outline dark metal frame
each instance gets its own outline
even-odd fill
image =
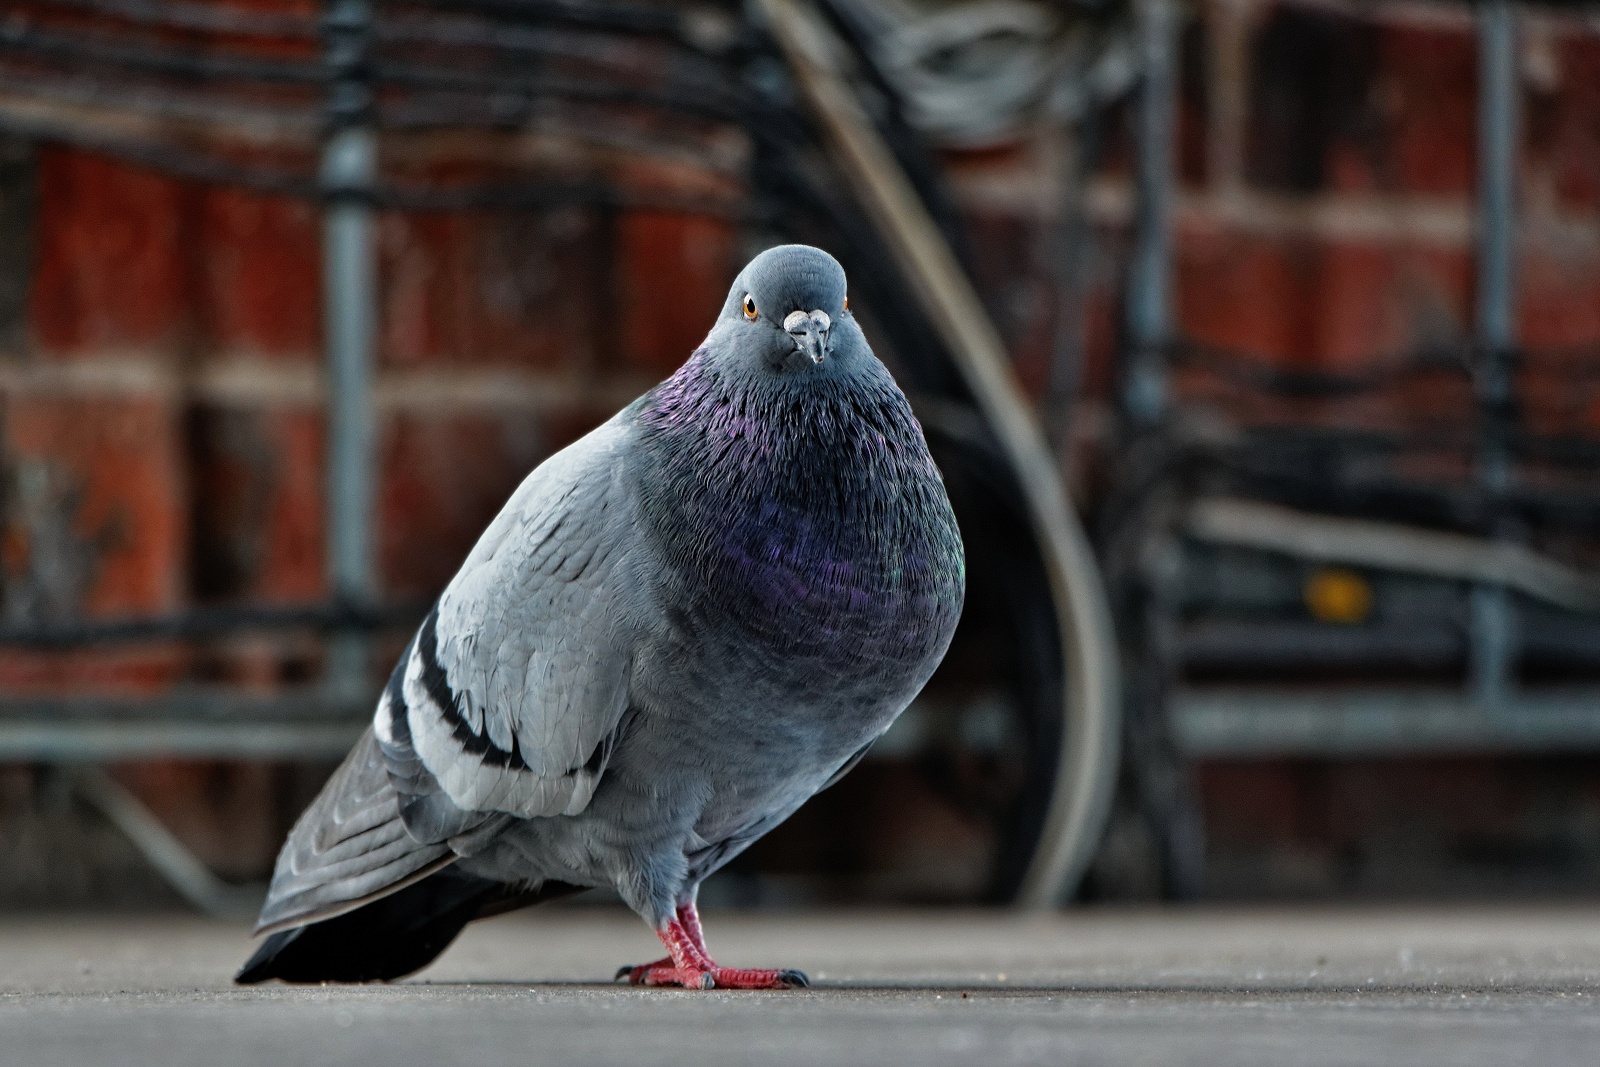
[[[186,688],[148,698],[62,697],[0,700],[0,759],[79,765],[80,792],[122,827],[191,902],[210,911],[231,910],[237,902],[195,874],[173,838],[145,831],[158,824],[91,768],[101,761],[169,755],[220,758],[320,758],[339,755],[370,720],[370,630],[395,623],[399,610],[373,608],[373,465],[374,209],[379,204],[434,209],[558,202],[627,203],[615,190],[597,187],[468,186],[441,190],[384,186],[376,176],[376,129],[459,124],[463,116],[432,101],[397,105],[379,89],[501,93],[510,109],[487,124],[513,124],[526,117],[530,100],[546,97],[641,105],[741,125],[755,142],[756,188],[827,235],[852,274],[853,286],[907,366],[910,387],[928,401],[970,407],[975,396],[962,383],[961,358],[918,311],[917,279],[892,267],[891,242],[862,207],[816,176],[822,138],[795,106],[792,89],[766,36],[731,19],[732,36],[713,44],[680,13],[644,5],[587,0],[581,5],[523,0],[474,0],[463,8],[549,24],[472,44],[559,53],[575,44],[560,33],[594,28],[668,41],[681,52],[661,86],[587,84],[500,65],[463,74],[374,56],[376,41],[394,39],[395,26],[374,25],[369,0],[326,0],[321,22],[229,14],[222,25],[183,0],[53,0],[155,27],[198,18],[222,32],[303,38],[314,27],[322,42],[321,65],[131,49],[88,35],[51,35],[20,26],[0,35],[0,48],[31,56],[72,55],[75,47],[116,69],[180,80],[153,90],[157,107],[194,106],[182,93],[209,80],[241,79],[323,92],[321,165],[314,181],[295,171],[213,158],[178,146],[96,137],[13,119],[8,125],[199,178],[321,200],[323,210],[324,306],[329,403],[328,551],[332,605],[299,610],[307,623],[332,635],[323,682],[298,692],[258,698],[212,689]],[[1086,551],[1078,588],[1064,603],[1059,581],[1042,588],[1033,571],[1050,572],[1049,545],[1019,545],[1007,570],[1022,627],[1049,634],[1049,640],[1024,642],[1025,674],[1050,677],[1050,685],[1022,686],[1021,713],[1037,743],[1012,844],[1046,858],[1000,876],[997,896],[1024,890],[1036,906],[1068,896],[1096,839],[1103,786],[1094,755],[1115,742],[1116,700],[1088,715],[1080,691],[1114,689],[1115,677],[1103,670],[1060,680],[1109,637],[1093,616],[1100,583]],[[1040,470],[1016,467],[1015,426],[986,426],[980,417],[977,432],[949,435],[942,448],[988,472],[989,490],[1021,515],[1037,511]],[[908,130],[891,113],[870,119],[941,233],[932,236],[959,251],[963,244],[936,171]],[[135,638],[163,629],[208,634],[204,611],[189,619],[132,621],[99,636]],[[664,208],[759,220],[777,216],[768,202],[746,209],[662,199]],[[699,68],[714,62],[734,66],[744,91],[736,98]],[[249,611],[259,628],[294,622]],[[1056,753],[1076,744],[1087,754],[1058,760]],[[991,360],[983,374],[1005,376],[1004,363]],[[848,41],[858,60],[871,66],[859,41]],[[1092,774],[1064,776],[1086,760]],[[21,643],[51,644],[36,632]],[[304,117],[290,105],[277,116]]]
[[[1251,502],[1195,498],[1221,445],[1187,438],[1169,394],[1167,356],[1183,353],[1167,312],[1176,77],[1169,62],[1177,39],[1171,0],[1143,0],[1146,72],[1139,109],[1136,231],[1127,284],[1122,485],[1115,491],[1107,544],[1129,675],[1129,772],[1138,804],[1156,831],[1166,892],[1190,897],[1203,889],[1204,834],[1186,766],[1191,758],[1334,757],[1409,753],[1600,751],[1600,687],[1580,685],[1519,690],[1516,677],[1525,636],[1559,658],[1579,630],[1600,639],[1600,577],[1567,570],[1522,546],[1508,499],[1515,493],[1518,343],[1515,334],[1515,174],[1517,135],[1516,9],[1511,0],[1486,0],[1477,7],[1480,65],[1477,319],[1472,373],[1479,416],[1476,446],[1477,534],[1441,533],[1406,524],[1317,514],[1315,508],[1280,515],[1300,535],[1272,538],[1249,526]],[[1184,634],[1182,587],[1200,552],[1219,545],[1236,552],[1265,552],[1306,563],[1344,563],[1394,575],[1424,575],[1468,589],[1464,648],[1447,633],[1368,634],[1365,643],[1336,628],[1307,622],[1253,650],[1262,626],[1217,627],[1198,638]],[[1393,687],[1341,684],[1185,684],[1184,671],[1197,655],[1228,660],[1241,678],[1275,665],[1282,671],[1329,653],[1346,667],[1379,660],[1425,662],[1464,654],[1469,682],[1465,691],[1434,686]],[[1557,577],[1556,587],[1531,587],[1496,566],[1514,559]],[[1237,521],[1225,530],[1203,518],[1206,508],[1235,508]],[[1433,554],[1441,538],[1457,557],[1457,572],[1442,573]],[[1541,598],[1560,608],[1554,624],[1532,608]],[[1265,384],[1287,387],[1306,384],[1285,373]]]

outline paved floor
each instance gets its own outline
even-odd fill
[[[636,990],[604,981],[617,965],[654,956],[654,940],[631,915],[598,908],[549,909],[479,924],[420,978],[390,986],[235,989],[227,979],[250,945],[242,928],[192,918],[0,918],[0,1065],[140,1065],[299,1064],[357,1065],[458,1064],[1047,1064],[1274,1065],[1369,1064],[1600,1065],[1600,906],[1542,909],[1081,911],[1044,919],[993,913],[712,914],[708,937],[724,963],[802,967],[818,982],[813,990],[779,993]]]

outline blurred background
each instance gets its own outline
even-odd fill
[[[705,899],[730,905],[1565,896],[1600,890],[1600,170],[1600,9],[1389,0],[763,0],[748,7],[614,0],[11,0],[0,19],[0,908],[179,907],[247,914],[289,826],[365,723],[380,679],[479,532],[530,468],[672,371],[701,340],[745,257],[782,239],[822,244],[851,272],[853,308],[911,396],[952,491],[970,554],[969,606],[946,666],[867,761],[715,878]],[[931,308],[969,281],[994,332],[965,340]],[[945,255],[954,275],[918,267],[917,248]],[[896,231],[895,202],[929,225]]]

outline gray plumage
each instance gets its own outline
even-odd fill
[[[297,928],[372,902],[450,864],[464,874],[525,889],[558,883],[609,886],[658,929],[708,876],[850,767],[920,690],[945,652],[960,611],[965,571],[954,516],[911,410],[846,309],[844,271],[820,250],[787,245],[762,254],[740,274],[708,339],[676,375],[535,469],[485,531],[401,658],[380,700],[373,726],[292,831],[280,857],[259,930]]]

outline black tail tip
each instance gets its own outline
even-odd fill
[[[236,984],[249,985],[257,984],[280,976],[274,966],[279,955],[305,928],[299,927],[272,934],[262,943],[232,979]]]

